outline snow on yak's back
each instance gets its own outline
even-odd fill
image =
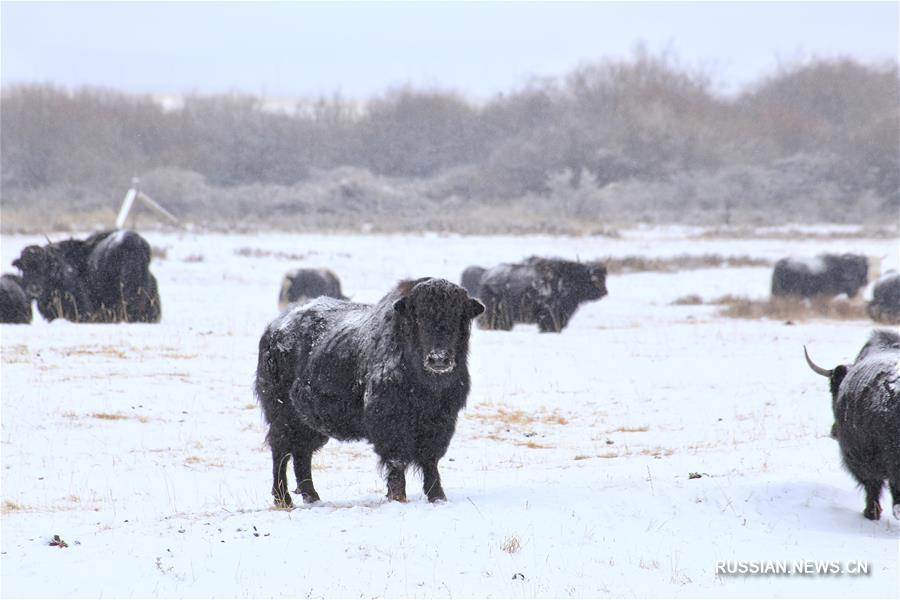
[[[320,500],[311,477],[311,456],[330,439],[370,441],[379,457],[387,475],[387,497],[405,502],[405,471],[411,464],[423,472],[424,491],[429,501],[445,500],[437,465],[450,444],[459,411],[464,407],[470,386],[467,359],[471,320],[485,310],[481,303],[469,297],[464,289],[443,279],[426,278],[401,282],[374,306],[322,297],[283,313],[267,327],[260,341],[255,390],[269,427],[267,437],[273,460],[273,497],[279,506],[292,506],[286,479],[287,458],[292,458],[298,489],[305,503]]]
[[[815,372],[829,378],[835,422],[832,429],[832,436],[838,440],[844,465],[866,492],[866,506],[863,514],[867,519],[878,520],[881,514],[880,497],[884,482],[888,481],[892,497],[894,516],[900,520],[900,334],[894,331],[875,330],[852,365],[839,365],[832,369],[825,369],[813,363],[806,353],[806,358],[809,365]]]

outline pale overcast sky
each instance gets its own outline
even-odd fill
[[[300,2],[160,2],[48,3],[3,1],[0,5],[0,77],[2,83],[51,82],[67,86],[96,85],[129,91],[176,94],[239,91],[275,97],[307,97],[338,92],[347,97],[365,98],[403,84],[452,90],[482,99],[523,86],[531,76],[560,76],[582,63],[606,57],[628,57],[639,41],[652,51],[670,50],[682,64],[707,70],[723,92],[731,92],[775,70],[777,65],[816,56],[851,56],[867,62],[898,60],[898,2],[545,2],[460,3]]]

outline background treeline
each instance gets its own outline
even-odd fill
[[[478,105],[452,92],[400,89],[359,104],[335,97],[297,104],[292,111],[267,110],[261,98],[234,95],[185,97],[179,107],[166,109],[151,97],[93,89],[67,90],[49,85],[7,86],[0,98],[3,229],[75,226],[110,220],[134,174],[140,176],[142,188],[186,221],[211,226],[271,226],[310,229],[448,229],[460,231],[584,231],[633,222],[679,222],[709,224],[808,222],[894,223],[900,214],[900,81],[897,64],[866,65],[850,60],[815,61],[782,69],[733,98],[716,94],[711,79],[668,58],[638,51],[632,59],[586,65],[559,79],[537,81]]]

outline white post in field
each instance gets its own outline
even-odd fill
[[[127,192],[115,222],[116,229],[121,229],[124,225],[135,200],[138,194],[138,189],[139,179],[135,177],[132,180],[132,186]]]

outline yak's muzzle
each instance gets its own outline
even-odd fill
[[[445,374],[450,372],[456,367],[454,358],[446,351],[431,351],[425,356],[424,367],[427,371],[437,374]]]

